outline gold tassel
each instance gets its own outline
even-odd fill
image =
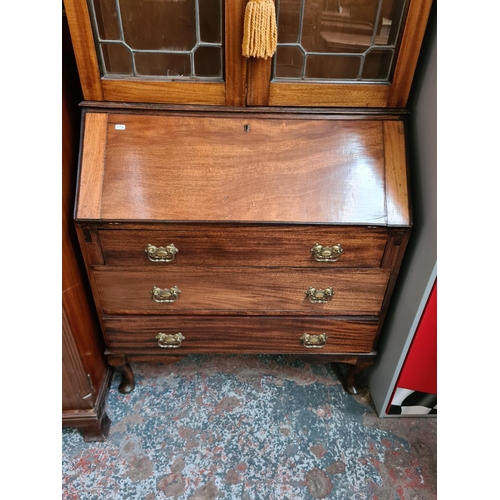
[[[246,6],[244,24],[244,31],[242,49],[243,56],[248,57],[265,58],[272,57],[276,49],[277,41],[277,31],[275,5],[273,0],[249,0]]]

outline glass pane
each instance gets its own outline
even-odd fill
[[[178,77],[191,76],[190,59],[189,54],[153,53],[136,53],[135,56],[136,71],[138,75],[142,75]]]
[[[133,75],[133,69],[131,52],[123,45],[119,43],[102,44],[103,57],[109,74]]]
[[[361,58],[358,57],[342,56],[319,55],[321,56],[311,56],[307,57],[305,78],[314,79],[356,79],[359,73]]]
[[[197,76],[218,77],[222,77],[222,67],[221,50],[219,47],[205,46],[201,46],[196,51],[194,57],[195,69],[195,73]]]
[[[116,5],[115,0],[96,0],[94,3],[99,35],[101,39],[108,40],[120,40],[120,33],[117,13],[116,12]]]
[[[363,79],[387,79],[392,57],[392,51],[384,50],[378,50],[374,49],[365,58],[362,76]]]
[[[200,79],[222,80],[223,40],[222,20],[223,16],[223,0],[88,0],[101,64],[101,70],[104,75],[121,74],[137,77]],[[119,42],[111,45],[110,41]]]
[[[299,39],[299,29],[300,11],[301,5],[300,0],[289,0],[285,1],[281,1],[278,6],[278,16],[277,20],[278,28],[278,43],[298,43]]]
[[[288,47],[286,46],[277,48],[276,59],[277,62],[276,71],[278,77],[289,78],[301,78],[303,69],[304,56],[301,50],[297,47]]]
[[[274,61],[274,78],[289,78],[370,81],[388,81],[400,35],[407,0],[278,0],[278,48]],[[285,69],[284,65],[289,65],[290,54],[304,52],[306,60],[304,73],[298,75],[296,70]],[[383,51],[376,51],[375,47],[384,47]],[[337,57],[327,57],[336,53]]]
[[[195,0],[185,0],[181,2],[167,2],[159,0],[137,2],[137,0],[120,0],[121,17],[125,42],[133,49],[146,50],[191,50],[196,42],[196,31]]]
[[[322,22],[326,22],[323,12],[321,2],[312,0],[303,0],[304,4],[303,11],[301,37],[301,44],[307,52],[324,52],[326,48],[322,35],[324,27]]]
[[[385,44],[393,46],[396,44],[402,23],[402,19],[405,2],[396,0],[384,0],[382,7],[381,15],[382,21],[381,20],[382,25],[379,33],[380,37],[377,37],[376,43],[381,44],[385,39]]]
[[[199,3],[200,36],[202,42],[215,43],[220,44],[222,36],[221,21],[222,23],[222,9],[221,0],[201,0]]]

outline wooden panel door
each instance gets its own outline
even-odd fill
[[[64,0],[85,99],[95,101],[132,102],[242,106],[245,102],[246,61],[241,52],[245,0],[187,0],[168,2],[159,0],[147,1],[125,0]]]
[[[278,37],[277,51],[272,60],[255,59],[249,60],[247,105],[255,106],[317,106],[405,108],[432,1],[433,0],[275,0],[277,13]]]

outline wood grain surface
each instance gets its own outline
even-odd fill
[[[375,108],[386,107],[390,88],[390,84],[370,84],[336,83],[324,82],[326,83],[315,83],[303,81],[299,83],[281,82],[274,81],[270,83],[269,96],[269,106],[328,106],[332,107],[339,106]]]
[[[225,84],[222,82],[179,81],[129,80],[108,78],[102,80],[104,99],[108,101],[129,102],[139,102],[185,104],[192,104],[225,105]]]
[[[242,54],[241,45],[243,38],[243,33],[244,15],[246,4],[246,0],[225,0],[224,4],[225,14],[225,23],[230,29],[224,29],[225,43],[224,51],[225,63],[224,67],[225,73],[225,104],[228,106],[245,106],[246,92],[247,60]]]
[[[107,136],[107,127],[108,113],[90,113],[85,115],[82,155],[77,203],[77,216],[86,219],[100,219],[103,183],[103,177],[105,165],[105,152]]]
[[[386,223],[384,160],[382,122],[374,121],[265,119],[247,116],[222,117],[200,116],[151,116],[110,114],[107,133],[106,164],[103,178],[101,219],[113,221],[128,220],[166,221],[263,222],[318,223],[382,225]]]
[[[266,59],[258,58],[248,58],[248,70],[246,102],[247,106],[268,106],[270,101],[270,89],[271,67],[272,61],[270,58]]]
[[[107,345],[114,350],[125,350],[144,353],[169,354],[214,353],[244,353],[248,354],[269,353],[295,353],[299,354],[326,353],[359,353],[371,351],[378,321],[347,319],[333,319],[321,317],[298,317],[290,318],[268,317],[200,317],[194,318],[178,316],[168,318],[155,316],[146,317],[140,316],[110,316],[105,318]],[[185,339],[179,348],[167,349],[159,347],[155,337],[160,332],[168,334],[182,333]],[[326,344],[323,348],[316,349],[306,348],[301,344],[300,338],[304,332],[315,336],[325,332],[328,337]]]
[[[376,228],[304,226],[283,226],[255,227],[251,226],[225,227],[205,225],[185,226],[174,224],[165,224],[165,230],[148,230],[144,227],[140,230],[99,230],[99,237],[106,266],[146,266],[152,269],[161,270],[182,265],[233,266],[276,266],[326,268],[349,267],[380,267],[381,261],[387,240],[387,231],[383,228]],[[150,261],[145,250],[148,244],[158,246],[166,246],[173,243],[178,250],[173,262],[154,262]],[[337,262],[318,262],[314,258],[311,248],[316,242],[326,247],[341,244],[343,252]]]
[[[389,226],[409,226],[411,223],[408,178],[407,174],[406,153],[405,134],[403,121],[389,121],[383,123],[384,137],[384,141],[386,180],[386,188],[387,222]]]
[[[162,271],[146,270],[123,271],[122,269],[94,272],[104,314],[206,314],[214,313],[265,314],[346,315],[375,315],[379,314],[389,278],[391,272],[381,269],[356,269],[316,270],[296,268],[240,268],[208,267],[178,267]],[[151,293],[153,285],[166,290],[176,286],[182,291],[178,300],[172,303],[158,303],[153,300]],[[320,289],[333,288],[335,292],[331,301],[325,304],[310,303],[304,294],[309,287]]]

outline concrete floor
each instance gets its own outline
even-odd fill
[[[436,499],[436,447],[437,417],[378,418],[367,391],[353,397],[344,391],[330,365],[311,365],[283,356],[191,356],[174,365],[132,364],[137,381],[135,390],[127,396],[118,392],[119,376],[114,376],[107,402],[107,412],[112,422],[108,440],[104,443],[85,443],[77,429],[62,429],[63,500],[139,499],[144,500],[174,499],[283,500],[325,498],[347,500],[425,500]]]

